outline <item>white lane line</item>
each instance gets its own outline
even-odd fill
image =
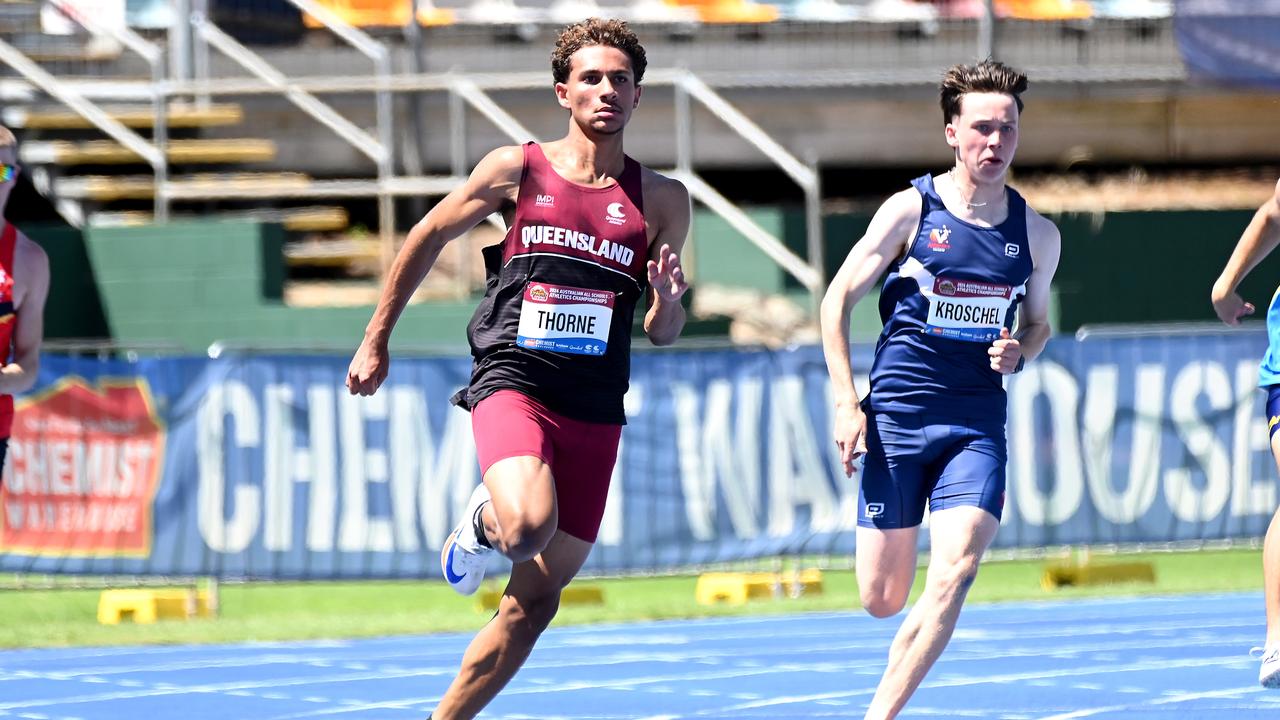
[[[1193,693],[1179,693],[1166,697],[1142,702],[1085,709],[1043,717],[1038,720],[1073,720],[1103,713],[1125,710],[1137,710],[1143,708],[1173,704],[1209,698],[1234,698],[1242,695],[1263,692],[1262,688],[1258,686]]]
[[[238,691],[276,688],[345,682],[352,682],[452,674],[457,668],[435,672],[409,672],[396,676],[377,673],[280,679],[196,685],[182,687],[172,686],[161,689],[149,689],[132,692],[114,692],[56,698],[35,699],[13,702],[0,703],[0,711],[8,710],[88,703],[192,693],[233,693]]]
[[[1190,668],[1218,665],[1228,665],[1239,662],[1240,658],[1232,656],[1223,658],[1210,658],[1178,661],[1168,660],[1107,666],[1094,666],[1086,668],[1070,668],[1051,671],[997,675],[982,677],[962,677],[923,683],[920,688],[941,688],[991,684],[1001,684],[1059,677],[1076,677],[1088,675],[1146,671],[1155,669]],[[776,697],[714,709],[700,711],[676,717],[684,718],[733,713],[738,711],[840,698],[849,698],[874,695],[874,688],[866,689],[821,693],[807,695]],[[1056,717],[1051,720],[1065,720]]]
[[[244,694],[246,690],[293,685],[329,684],[401,677],[413,677],[450,674],[454,667],[402,672],[319,677],[285,678],[260,682],[183,687],[170,685],[134,693],[114,693],[0,704],[0,708],[30,708],[52,705],[200,692],[216,692]],[[857,662],[776,665],[746,672],[739,668],[703,674],[704,679],[720,679],[744,677],[766,673],[831,671],[847,672],[866,667],[880,668],[882,661],[877,659]],[[619,688],[656,682],[687,681],[691,678],[686,672],[678,675],[562,685],[510,690],[506,694],[525,692],[562,691],[602,688]],[[619,663],[638,661],[653,661],[653,653],[629,653],[623,658],[613,658]],[[1142,667],[1169,667],[1172,663],[1159,659],[1153,659]],[[688,661],[690,653],[670,653],[672,661]],[[581,663],[535,663],[530,666],[577,666]],[[928,685],[942,687],[957,681],[949,678]],[[1171,639],[1162,644],[1185,647],[1187,642]],[[1039,652],[1023,651],[1006,654],[1015,656],[1025,654],[1044,655],[1042,648]],[[121,680],[120,685],[142,685],[133,681]],[[1028,676],[1034,678],[1057,677],[1053,674]],[[1145,642],[1146,649],[1153,649],[1159,645]],[[1201,664],[1198,660],[1184,661],[1194,666]],[[355,707],[369,707],[362,700]],[[1238,663],[1243,657],[1227,659]],[[961,677],[958,681],[966,684],[967,678]]]
[[[1074,654],[1131,649],[1155,650],[1160,648],[1249,644],[1253,635],[1215,635],[1203,632],[1204,626],[1195,626],[1199,636],[1196,640],[1173,636],[1156,642],[1150,636],[1109,642],[1090,642],[1058,645],[1050,649],[1037,645],[990,648],[971,640],[955,641],[947,654],[952,658],[991,660],[1025,657],[1057,657]],[[742,657],[743,651],[738,649],[700,649],[690,648],[665,652],[626,650],[593,658],[590,663],[593,667],[639,663],[693,664],[740,657],[738,664],[745,667],[770,665],[752,657]],[[78,671],[40,672],[25,670],[5,674],[0,670],[0,681],[40,679],[49,680],[78,679],[85,682],[99,682],[103,673],[145,673],[220,667],[216,662],[185,662],[162,666],[143,666],[123,668],[88,668]],[[854,638],[819,644],[805,644],[802,649],[805,655],[859,653],[866,650],[865,643]],[[456,664],[412,668],[393,666],[378,666],[377,672],[388,677],[449,674],[456,671]],[[524,671],[580,667],[583,659],[570,657],[529,662]],[[263,655],[252,659],[254,665],[297,662],[287,656]],[[115,685],[123,687],[144,687],[145,683],[129,678],[114,680]],[[306,677],[280,678],[281,683],[306,683]],[[1128,626],[1140,634],[1161,626]],[[1027,633],[1008,637],[1012,641],[1029,639]],[[321,682],[342,682],[342,676],[330,676]],[[240,661],[230,661],[221,667],[237,667]],[[313,666],[326,667],[327,663],[312,661]],[[788,652],[787,647],[777,652]],[[1223,624],[1220,628],[1234,627]]]
[[[552,685],[509,688],[503,691],[503,698],[518,695],[552,693],[602,689],[617,690],[626,690],[666,683],[685,683],[736,679],[774,674],[781,672],[811,672],[820,667],[825,668],[829,663],[812,664],[778,664],[771,667],[747,670],[731,669],[695,673],[683,672],[674,674],[622,679],[591,681],[573,681]],[[355,705],[344,708],[332,708],[294,713],[272,717],[265,720],[294,720],[355,712],[364,712],[382,709],[401,709],[424,702],[435,702],[439,700],[438,696],[430,698],[417,698],[409,700],[395,700]],[[844,664],[845,668],[858,667],[858,662]],[[884,661],[877,659],[874,664],[882,665]]]

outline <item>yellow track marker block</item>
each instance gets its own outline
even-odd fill
[[[100,596],[97,615],[100,624],[117,624],[125,619],[139,624],[150,623],[167,618],[188,619],[192,617],[207,617],[211,615],[207,592],[190,589],[114,589],[103,591]]]
[[[601,587],[593,585],[571,585],[561,590],[560,601],[561,605],[600,605],[604,604],[604,593]],[[477,611],[495,611],[499,605],[504,592],[496,590],[484,590],[477,595],[476,605]]]
[[[703,605],[713,605],[721,603],[742,604],[752,599],[782,597],[797,597],[801,595],[814,595],[823,593],[823,582],[821,570],[807,569],[798,574],[792,573],[768,573],[764,572],[746,573],[721,572],[705,573],[699,576],[695,591],[696,603]]]
[[[1048,591],[1064,586],[1083,585],[1096,585],[1129,582],[1138,582],[1153,583],[1155,579],[1154,566],[1148,562],[1107,562],[1101,563],[1085,562],[1083,563],[1062,563],[1046,565],[1041,578],[1042,588]]]

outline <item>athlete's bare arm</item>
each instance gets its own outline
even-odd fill
[[[1212,288],[1211,299],[1215,312],[1224,323],[1234,326],[1239,324],[1241,319],[1255,312],[1255,306],[1243,300],[1237,292],[1239,285],[1254,267],[1280,244],[1280,181],[1278,181],[1273,196],[1260,207],[1240,238],[1222,273]]]
[[[649,306],[644,319],[645,334],[655,346],[670,345],[678,338],[685,324],[686,314],[680,300],[689,287],[681,266],[680,258],[691,222],[690,199],[686,188],[679,181],[662,176],[646,169],[643,184],[646,223],[648,227],[650,255],[647,265],[650,287]]]
[[[1060,232],[1053,223],[1028,207],[1027,212],[1027,238],[1033,262],[1033,270],[1027,282],[1027,291],[1019,310],[1017,331],[1011,335],[1006,329],[988,350],[992,369],[1003,374],[1015,373],[1021,360],[1031,361],[1042,352],[1052,332],[1048,317],[1051,283],[1059,263],[1061,244]]]
[[[846,474],[852,475],[854,459],[865,451],[865,420],[853,381],[849,350],[849,325],[852,308],[861,300],[894,260],[903,256],[921,217],[922,197],[916,189],[911,188],[895,194],[883,203],[872,219],[865,234],[854,246],[833,279],[821,303],[820,320],[824,354],[830,377],[835,406],[834,433]]]
[[[42,341],[44,308],[50,285],[50,271],[48,257],[39,245],[19,232],[16,241],[14,260],[14,326],[12,336],[12,361],[0,369],[0,394],[16,394],[30,389],[36,381],[39,368],[39,354]]]
[[[426,214],[410,231],[394,262],[362,343],[349,366],[347,386],[352,394],[372,395],[386,378],[389,364],[388,341],[394,326],[413,293],[432,267],[446,244],[472,228],[492,213],[506,209],[516,202],[523,168],[523,149],[519,146],[507,146],[492,151],[478,164],[464,184],[450,193]]]

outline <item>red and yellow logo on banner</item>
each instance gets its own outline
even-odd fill
[[[153,500],[161,477],[166,431],[154,409],[149,387],[143,378],[103,379],[96,388],[73,376],[17,404],[0,497],[0,550],[33,555],[80,556],[145,556],[150,553],[153,534]]]

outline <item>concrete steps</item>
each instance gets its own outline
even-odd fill
[[[313,180],[302,173],[274,172],[262,173],[228,172],[224,173],[201,173],[171,178],[169,186],[174,194],[196,197],[236,197],[265,199],[274,197],[301,196]],[[145,200],[154,198],[155,183],[152,175],[88,175],[56,178],[51,185],[58,198],[103,204],[124,200]]]
[[[196,139],[172,140],[167,144],[166,152],[169,162],[177,164],[229,164],[270,162],[276,158],[276,144],[271,140],[252,138],[232,139]],[[29,141],[20,147],[20,158],[24,163],[56,164],[60,166],[134,164],[143,162],[141,157],[127,148],[113,141]]]
[[[334,206],[307,206],[291,208],[268,208],[221,212],[217,216],[224,219],[250,219],[281,224],[288,231],[303,233],[341,232],[349,226],[349,214],[345,208]],[[93,212],[88,219],[94,226],[134,226],[151,224],[154,220],[152,213],[144,211]],[[187,221],[208,218],[204,213],[171,213],[170,221]],[[323,262],[305,262],[305,254],[295,264],[327,264]],[[285,260],[290,261],[287,251]]]
[[[97,129],[94,125],[73,111],[61,108],[50,108],[6,107],[0,116],[6,126],[12,129],[35,130],[82,130]],[[171,128],[200,128],[237,125],[244,120],[243,109],[235,103],[216,103],[203,107],[182,103],[171,103],[166,118],[166,125]],[[148,105],[103,105],[103,109],[112,117],[126,126],[135,129],[148,129],[153,127],[155,118],[153,109]]]

